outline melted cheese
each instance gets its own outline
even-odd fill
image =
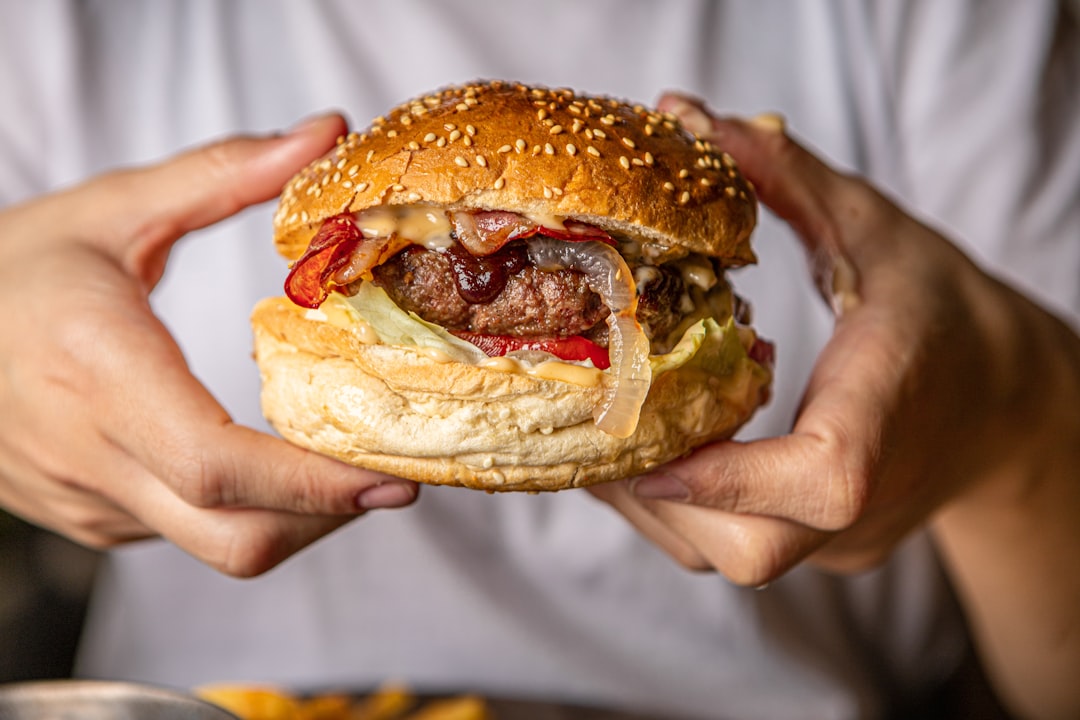
[[[409,240],[430,250],[436,250],[448,247],[453,243],[451,236],[451,223],[442,209],[431,206],[415,205],[370,208],[359,213],[355,217],[358,226],[366,237],[388,237],[394,234]]]

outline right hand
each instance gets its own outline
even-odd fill
[[[409,505],[417,496],[416,484],[348,466],[237,424],[191,374],[176,343],[152,312],[147,297],[161,276],[171,246],[186,233],[224,219],[250,205],[271,199],[294,173],[327,150],[346,128],[340,116],[312,119],[288,134],[267,138],[234,138],[180,155],[157,166],[109,173],[77,187],[0,211],[0,479],[0,507],[97,549],[159,534],[216,569],[234,576],[257,575],[368,509]]]

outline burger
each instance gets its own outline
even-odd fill
[[[405,102],[357,133],[340,138],[334,149],[299,173],[284,189],[274,220],[275,247],[291,262],[282,297],[262,300],[252,316],[264,414],[286,440],[352,464],[419,481],[495,491],[541,491],[583,486],[638,474],[713,440],[730,437],[769,396],[773,350],[751,330],[748,307],[730,290],[725,271],[755,261],[749,240],[757,215],[755,195],[728,154],[686,131],[673,115],[609,98],[495,80],[445,89]]]

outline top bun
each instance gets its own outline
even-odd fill
[[[496,81],[446,88],[404,103],[374,120],[368,130],[341,138],[336,148],[300,172],[285,188],[274,221],[276,247],[288,260],[299,258],[325,218],[377,206],[428,204],[454,209],[505,210],[540,218],[552,215],[574,218],[612,232],[716,257],[731,267],[755,261],[748,239],[756,221],[756,203],[751,185],[740,174],[730,156],[686,131],[674,116],[609,98],[506,82]]]

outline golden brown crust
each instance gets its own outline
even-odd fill
[[[452,362],[442,364],[415,350],[362,342],[359,334],[326,322],[306,319],[304,310],[281,297],[259,302],[252,315],[256,354],[263,380],[263,411],[278,431],[291,442],[360,466],[427,483],[456,485],[492,491],[565,489],[632,476],[677,457],[706,442],[732,435],[761,402],[769,379],[747,360],[729,376],[721,379],[690,367],[661,374],[652,385],[635,434],[622,440],[597,429],[591,414],[601,389]]]
[[[335,149],[297,175],[285,188],[275,219],[275,243],[282,254],[291,260],[301,256],[323,219],[345,211],[358,211],[378,205],[435,204],[451,208],[503,209],[524,214],[568,216],[613,231],[722,258],[732,266],[754,261],[748,240],[756,219],[756,204],[750,184],[741,176],[730,156],[684,130],[674,116],[607,98],[496,81],[448,88],[405,103],[374,121],[366,131],[342,138]]]

